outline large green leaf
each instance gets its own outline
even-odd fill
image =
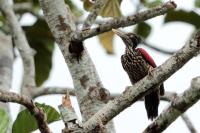
[[[37,129],[38,129],[38,127],[35,117],[26,109],[22,111],[18,114],[18,115],[15,121],[14,122],[12,129],[12,133],[29,133]],[[52,123],[52,122],[60,120],[60,116],[58,112],[52,107],[48,105],[42,104],[37,103],[36,105],[41,108],[45,111],[47,117],[47,121],[48,123]]]
[[[151,31],[151,26],[145,22],[142,22],[138,24],[135,29],[134,32],[135,33],[143,37],[143,38],[147,38],[149,35]]]
[[[183,10],[179,10],[175,11],[169,11],[166,16],[164,20],[165,23],[172,22],[177,22],[175,21],[184,22],[190,24],[196,27],[197,28],[199,28],[200,26],[200,17],[197,13],[193,11],[188,11],[190,12]]]
[[[121,15],[120,7],[121,1],[122,0],[106,0],[108,1],[104,1],[106,2],[102,8],[100,12],[100,15],[103,17],[120,17]]]
[[[6,133],[9,123],[9,116],[8,115],[6,111],[5,113],[5,110],[0,108],[0,133]]]
[[[36,50],[36,54],[34,58],[35,59],[36,77],[36,82],[37,86],[40,86],[49,76],[50,71],[52,66],[52,54],[54,47],[54,40],[50,31],[45,21],[43,20],[38,19],[38,20],[33,26],[29,26],[23,27],[25,31],[27,38],[31,47],[35,49]]]

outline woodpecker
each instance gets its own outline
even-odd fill
[[[123,69],[126,71],[132,84],[134,84],[150,73],[156,66],[156,65],[152,57],[142,48],[136,48],[138,45],[142,40],[140,37],[133,33],[125,33],[122,31],[114,29],[111,30],[120,37],[123,41],[126,47],[125,49],[125,53],[121,56],[121,61]],[[151,87],[155,90],[154,91],[146,95],[145,95],[144,99],[145,105],[146,110],[148,119],[152,120],[156,118],[158,115],[158,108],[161,94],[162,95],[164,95],[164,85],[162,84],[160,85]],[[156,87],[155,89],[152,87]]]

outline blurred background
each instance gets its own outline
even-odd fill
[[[200,26],[200,0],[174,0],[177,5],[177,9],[168,13],[167,15],[160,16],[138,24],[136,25],[121,29],[128,32],[134,32],[143,37],[146,43],[138,46],[145,48],[150,54],[158,65],[162,64],[167,59],[171,56],[172,53],[179,49],[188,41],[191,36]],[[36,49],[35,61],[37,86],[73,87],[72,80],[66,64],[63,57],[50,32],[44,20],[38,1],[32,0],[14,0],[14,7],[17,14],[32,48]],[[88,39],[84,42],[97,69],[99,75],[105,87],[112,93],[120,93],[124,91],[125,87],[131,85],[127,75],[122,68],[120,58],[124,51],[125,46],[119,37],[114,36],[112,32],[108,32],[99,36]],[[109,19],[109,17],[118,17],[131,15],[143,10],[154,7],[168,1],[156,0],[106,0],[94,27],[98,25],[98,23]],[[114,122],[117,133],[135,133],[142,132],[151,122],[147,118],[143,102],[137,102],[114,118]],[[167,80],[163,83],[166,91],[181,93],[190,86],[191,79],[200,75],[200,64],[199,57],[195,57],[182,68]],[[93,3],[91,0],[65,0],[74,14],[74,20],[77,24],[78,28],[80,29],[83,22],[89,13]],[[15,56],[12,91],[19,92],[23,71],[21,58],[17,50],[15,49],[16,58]],[[200,132],[200,123],[198,111],[200,110],[200,103],[198,102],[186,112],[187,113],[198,132]],[[52,95],[50,96],[43,96],[35,99],[37,102],[51,105],[57,109],[57,107],[61,102],[62,95]],[[189,131],[180,117],[163,132],[167,133],[176,132],[188,133]],[[55,133],[60,132],[64,125],[62,121],[51,123],[50,126],[51,130]],[[19,109],[19,105],[11,103],[10,105],[13,118],[14,121]],[[5,21],[4,19],[0,14],[0,29],[6,33],[8,28],[4,26]],[[80,118],[80,114],[77,103],[76,98],[71,97],[74,107]],[[169,104],[162,101],[159,107],[159,113]],[[21,4],[27,4],[22,9],[19,5]],[[154,49],[159,49],[164,51],[164,53]],[[40,131],[35,131],[36,133]]]

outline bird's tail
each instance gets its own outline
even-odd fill
[[[145,96],[145,106],[147,113],[148,119],[151,119],[152,120],[158,116],[158,112],[159,100],[159,93],[157,89],[156,91],[154,91],[151,93]]]

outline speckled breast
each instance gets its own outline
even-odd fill
[[[148,74],[148,71],[150,66],[144,59],[141,54],[137,51],[131,53],[127,53],[121,56],[121,62],[124,69],[127,73],[130,79],[132,84],[136,83],[138,81],[144,77]]]

